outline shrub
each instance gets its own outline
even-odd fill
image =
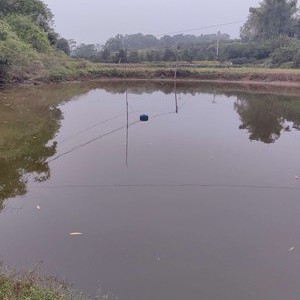
[[[0,19],[0,37],[1,35],[0,44],[0,59],[1,63],[0,80],[2,83],[12,78],[16,78],[21,77],[26,73],[26,68],[31,64],[32,60],[37,58],[37,54],[31,46],[27,44],[18,37],[6,21]]]
[[[9,68],[10,64],[9,60],[0,58],[0,84],[6,83],[6,82],[9,78]]]
[[[48,39],[47,34],[40,29],[29,17],[20,15],[13,15],[9,17],[8,16],[7,21],[8,23],[15,32],[20,39],[24,42],[31,45],[33,48],[40,52],[45,52],[51,49]]]
[[[275,64],[282,64],[288,62],[293,61],[293,60],[297,53],[297,51],[294,47],[290,47],[289,46],[285,47],[282,47],[277,49],[271,54],[272,62]]]
[[[300,50],[298,50],[294,57],[294,66],[296,67],[300,67]]]

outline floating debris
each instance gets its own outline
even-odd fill
[[[73,232],[68,234],[71,236],[79,236],[84,234],[80,232],[79,232]]]
[[[41,208],[38,204],[36,207],[39,211]]]
[[[145,122],[147,122],[149,120],[149,116],[144,114],[140,115],[140,121]]]
[[[299,180],[299,176],[295,175],[295,179],[298,180]]]
[[[295,249],[295,247],[291,247],[289,250],[289,252],[296,250]]]

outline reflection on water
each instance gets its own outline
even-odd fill
[[[215,103],[219,94],[237,98],[234,104],[234,108],[239,115],[242,123],[238,129],[249,131],[249,139],[259,141],[267,144],[272,143],[279,139],[282,131],[300,130],[300,101],[296,91],[292,95],[278,94],[282,89],[274,92],[275,87],[269,91],[259,90],[255,93],[251,88],[221,85],[217,86],[209,84],[201,85],[194,83],[143,83],[128,83],[124,82],[118,83],[107,82],[99,84],[95,83],[89,84],[69,84],[65,86],[34,88],[23,88],[4,90],[0,93],[0,128],[1,132],[0,141],[0,202],[2,206],[3,200],[26,194],[26,187],[29,176],[33,176],[35,181],[42,182],[50,178],[50,168],[47,160],[51,157],[55,157],[57,142],[48,142],[53,140],[60,127],[60,122],[63,117],[61,111],[58,106],[65,101],[84,94],[91,90],[99,87],[112,94],[126,94],[127,104],[127,125],[123,126],[127,128],[127,144],[129,127],[128,110],[128,93],[136,95],[151,94],[160,91],[167,95],[174,94],[175,100],[174,111],[179,114],[178,95],[191,95],[212,94],[212,103]],[[291,91],[286,89],[286,93]]]
[[[0,91],[0,202],[7,207],[22,207],[19,211],[2,210],[0,217],[0,259],[11,265],[33,264],[42,259],[45,273],[56,275],[74,284],[77,288],[93,295],[99,287],[125,300],[161,298],[165,300],[198,299],[208,300],[297,299],[299,293],[300,244],[299,237],[300,221],[298,148],[299,144],[300,102],[298,91],[191,83],[119,83],[107,82],[86,84],[81,83],[31,88],[22,88]],[[140,122],[140,114],[149,114],[149,122]],[[70,237],[69,232],[81,232],[82,236]]]
[[[26,194],[27,190],[27,181],[31,175],[36,182],[42,182],[50,178],[50,169],[47,159],[55,154],[57,143],[54,141],[49,144],[59,129],[62,116],[61,110],[57,106],[66,100],[68,100],[74,96],[85,93],[89,88],[81,86],[58,87],[54,88],[50,87],[40,88],[25,88],[9,89],[0,91],[0,209],[3,209],[3,200]]]
[[[234,105],[235,108],[241,118],[242,124],[240,125],[240,129],[248,129],[250,140],[257,140],[268,144],[273,143],[280,138],[282,130],[289,131],[293,129],[300,130],[300,103],[299,99],[295,97],[291,99],[291,97],[272,95],[265,95],[261,96],[248,94],[244,96],[240,96]],[[286,123],[291,122],[291,125]]]

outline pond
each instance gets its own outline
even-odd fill
[[[291,89],[191,83],[133,83],[95,82],[88,84],[81,83],[5,89],[0,92],[0,257],[9,266],[26,267],[41,264],[42,271],[74,284],[74,288],[92,296],[99,290],[121,300],[185,300],[196,299],[207,300],[300,299],[300,261],[300,93]],[[139,121],[142,114],[150,116],[147,122]]]

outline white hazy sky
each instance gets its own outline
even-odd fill
[[[109,38],[119,33],[124,34],[142,33],[155,35],[195,28],[238,21],[243,20],[247,18],[250,6],[258,6],[260,0],[146,0],[44,0],[55,16],[55,28],[57,32],[67,39],[74,39],[79,43],[98,43],[103,44]],[[209,29],[186,32],[191,34],[212,33],[219,31],[228,33],[234,37],[238,36],[241,23]]]

